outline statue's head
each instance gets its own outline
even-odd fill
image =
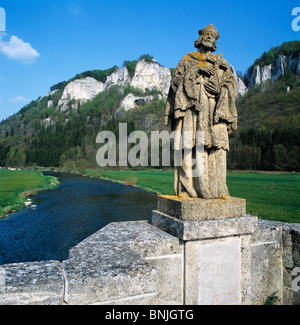
[[[217,40],[220,36],[217,30],[213,24],[210,25],[200,30],[199,31],[199,36],[200,36],[196,42],[195,41],[195,46],[197,49],[204,48],[212,52],[213,52],[217,50]]]

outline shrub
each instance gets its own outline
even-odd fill
[[[132,174],[129,178],[124,181],[124,184],[128,186],[136,186],[137,182],[137,177],[133,175]]]

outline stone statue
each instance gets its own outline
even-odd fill
[[[174,184],[175,194],[183,198],[187,197],[208,199],[215,198],[224,198],[229,196],[226,180],[227,164],[226,160],[229,147],[229,133],[237,128],[237,112],[235,103],[237,95],[237,83],[226,60],[222,58],[222,54],[212,54],[217,48],[216,44],[220,34],[212,23],[199,31],[199,39],[195,42],[195,46],[198,50],[184,56],[175,70],[171,82],[165,113],[165,125],[171,124],[172,130],[183,136],[185,131],[191,131],[192,137],[192,154],[183,156],[181,167],[176,167]],[[203,137],[204,151],[202,155],[203,163],[203,171],[196,177],[190,176],[187,172],[192,164],[191,160],[195,158],[195,143],[196,131],[202,131]]]

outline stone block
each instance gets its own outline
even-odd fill
[[[180,220],[158,211],[153,211],[152,216],[152,224],[172,235],[179,238],[184,241],[193,240],[215,238],[219,238],[238,235],[255,233],[257,227],[257,217],[246,215],[242,217],[234,218],[212,220],[196,221],[188,221]]]
[[[0,305],[58,305],[63,304],[64,294],[64,279],[60,263],[55,261],[48,261],[46,262],[42,262],[24,263],[3,265],[0,269],[1,273]]]
[[[70,304],[85,304],[104,303],[107,301],[118,300],[146,294],[151,294],[156,295],[157,271],[131,248],[132,243],[140,234],[146,224],[137,222],[139,223],[112,223],[73,248],[70,253],[70,258],[62,263],[66,277],[67,289],[66,301]]]
[[[258,226],[257,231],[253,234],[252,239],[252,243],[276,242],[280,243],[282,239],[282,227],[279,225],[271,223],[273,222],[268,222],[264,220],[259,219],[258,222]]]
[[[208,199],[190,198],[182,199],[176,196],[159,196],[157,210],[163,213],[171,216],[180,220],[189,221],[214,220],[240,217],[246,215],[246,200],[239,198],[229,197],[225,199]]]
[[[279,299],[278,303],[283,304],[283,255],[280,243],[276,241],[274,242],[262,242],[256,243],[251,245],[251,253],[252,257],[251,262],[252,286],[252,304],[257,305],[261,305],[265,303],[268,297],[275,293]]]
[[[220,240],[190,241],[186,243],[186,284],[185,288],[187,305],[230,305],[241,304],[241,255],[240,238],[229,238]]]
[[[66,302],[70,304],[147,304],[151,305],[160,304],[182,304],[182,280],[183,276],[182,255],[183,249],[178,239],[154,227],[143,220],[142,222],[133,222],[111,223],[70,250],[70,258],[62,263],[66,280]]]

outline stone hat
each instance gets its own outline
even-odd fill
[[[210,24],[210,25],[200,30],[199,31],[199,36],[200,36],[204,33],[208,31],[213,32],[216,34],[216,38],[217,40],[220,36],[216,28],[213,24]]]

